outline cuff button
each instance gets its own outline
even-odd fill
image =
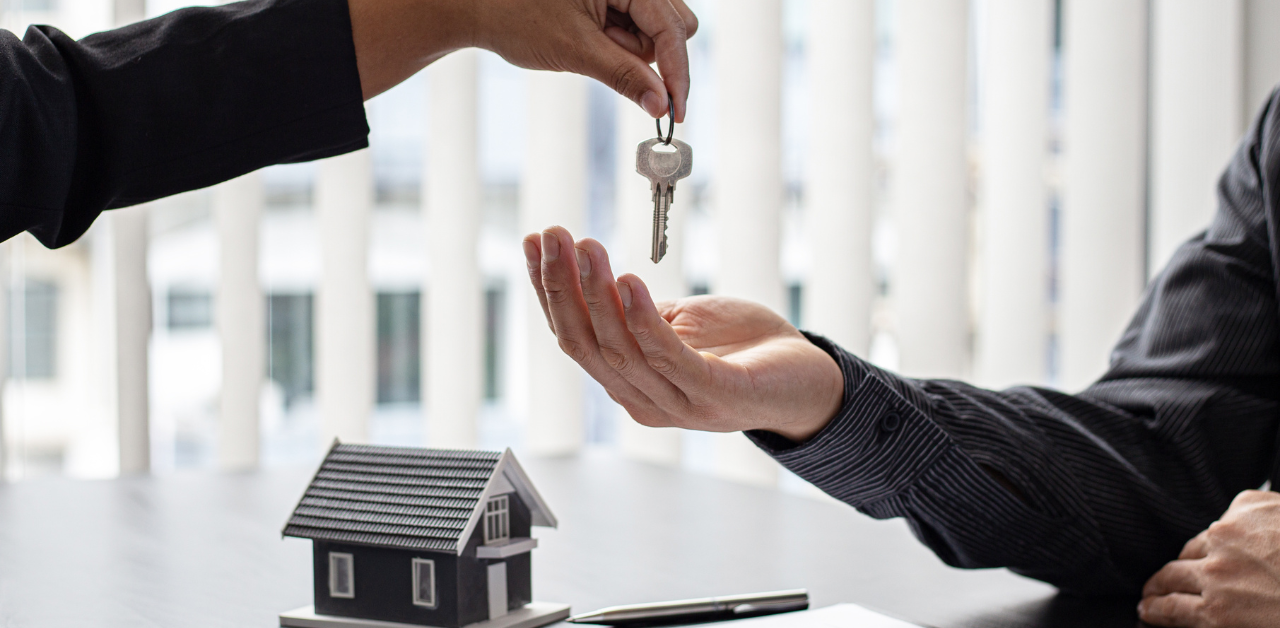
[[[892,432],[898,429],[902,422],[900,415],[896,413],[890,413],[881,418],[880,425],[881,429],[886,432]]]

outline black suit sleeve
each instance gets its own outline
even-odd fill
[[[368,134],[346,0],[256,0],[211,8],[191,8],[75,41],[52,27],[32,26],[22,40],[0,29],[0,241],[27,230],[49,248],[67,245],[82,234],[102,210],[137,204],[224,181],[268,165],[329,157],[365,147]]]
[[[1277,298],[1280,244],[1280,94],[1273,94],[1219,180],[1217,213],[1206,231],[1183,245],[1147,289],[1143,302],[1111,355],[1110,369],[1098,383],[1075,395],[1026,386],[996,392],[953,381],[908,379],[874,367],[821,338],[811,339],[834,356],[845,375],[845,403],[828,427],[799,446],[766,431],[747,434],[781,463],[830,494],[877,518],[905,517],[918,537],[949,564],[966,567],[1004,567],[1078,593],[1135,592],[1165,562],[1176,559],[1184,543],[1219,517],[1239,491],[1280,482],[1276,467],[1280,417],[1280,307]]]

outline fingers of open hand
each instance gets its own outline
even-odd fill
[[[641,392],[623,378],[601,358],[587,305],[582,294],[572,236],[563,227],[553,227],[541,233],[541,248],[542,254],[540,275],[545,307],[553,326],[561,349],[598,381],[630,412],[644,412],[651,404]]]
[[[1201,626],[1200,617],[1204,601],[1201,596],[1187,593],[1171,593],[1161,596],[1144,598],[1139,606],[1139,616],[1141,620],[1149,624],[1174,628],[1197,628]]]
[[[615,371],[666,412],[680,415],[687,407],[687,398],[681,390],[653,368],[630,331],[624,313],[624,305],[619,286],[614,280],[607,253],[601,244],[591,239],[584,239],[576,245],[582,279],[582,289],[601,356]]]
[[[541,234],[535,233],[526,236],[523,241],[523,248],[526,259],[527,270],[548,325],[554,335],[555,327],[552,320],[545,291],[542,284],[541,271],[542,264],[541,241]]]
[[[628,293],[629,299],[624,299],[626,325],[630,335],[634,338],[649,367],[688,395],[702,397],[708,393],[709,378],[709,365],[703,356],[683,342],[658,308],[643,281],[634,275],[627,274],[619,278],[618,289]]]
[[[689,64],[686,42],[689,35],[686,25],[686,14],[692,17],[692,12],[685,7],[683,15],[670,0],[609,0],[609,5],[619,11],[627,13],[638,29],[653,40],[655,57],[665,85],[665,91],[669,91],[675,106],[674,118],[679,122],[684,122],[689,86]],[[656,113],[642,103],[648,113],[656,117],[667,111],[665,99]],[[665,96],[665,92],[659,92],[658,96]]]

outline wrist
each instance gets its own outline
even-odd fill
[[[451,24],[454,26],[446,44],[448,48],[433,56],[436,58],[451,51],[472,47],[483,47],[480,35],[483,27],[482,19],[489,3],[484,0],[432,0],[432,4],[437,5],[435,19],[443,21],[439,23]]]
[[[836,416],[843,405],[845,388],[844,375],[839,365],[833,357],[820,347],[813,346],[815,366],[820,365],[817,369],[817,376],[813,379],[815,386],[810,393],[813,403],[807,407],[807,411],[785,423],[769,429],[795,443],[802,444],[811,439],[824,429]]]
[[[495,45],[500,39],[500,35],[495,34],[501,31],[502,17],[510,18],[509,9],[494,6],[494,0],[461,0],[469,14],[468,18],[469,32],[467,46],[496,52]],[[459,0],[448,0],[453,3]]]
[[[478,9],[469,0],[348,0],[353,40],[363,93],[366,100],[398,84],[449,52],[471,46],[476,38]]]

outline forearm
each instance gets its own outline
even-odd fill
[[[1226,506],[1203,486],[1221,479],[1186,459],[1191,453],[1158,434],[1159,424],[1180,410],[1170,406],[1143,418],[1087,395],[1073,396],[1028,387],[992,392],[958,382],[910,380],[875,368],[818,337],[814,341],[833,353],[846,376],[846,404],[823,431],[800,446],[759,431],[748,435],[781,463],[830,494],[877,518],[906,517],[919,538],[950,564],[967,567],[1005,567],[1076,592],[1133,590]],[[1130,398],[1161,390],[1160,382],[1137,383]]]
[[[349,0],[352,34],[363,96],[367,100],[391,88],[451,51],[474,45],[477,5],[476,0]]]

